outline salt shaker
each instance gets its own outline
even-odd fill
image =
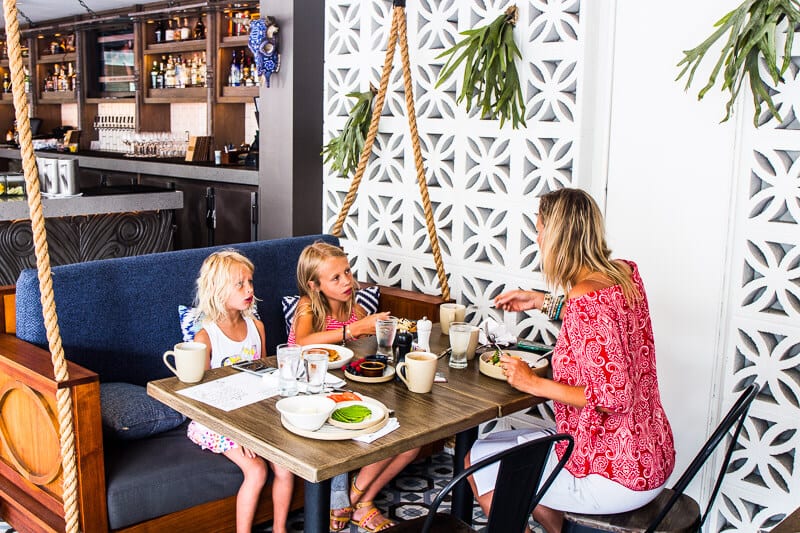
[[[430,338],[432,326],[432,322],[425,316],[423,318],[417,321],[417,343],[422,350],[426,351],[430,351]]]

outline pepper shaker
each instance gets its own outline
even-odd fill
[[[399,363],[404,361],[406,354],[410,352],[412,348],[413,337],[411,333],[407,331],[398,331],[395,338],[394,347],[396,351],[396,355],[395,362]]]
[[[430,351],[430,338],[432,326],[432,322],[425,316],[423,318],[417,321],[417,343],[422,350],[426,351]]]

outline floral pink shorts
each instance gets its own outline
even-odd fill
[[[192,421],[189,425],[187,431],[187,435],[190,440],[202,448],[215,453],[223,453],[237,447],[236,443],[230,439],[213,431],[199,423]]]

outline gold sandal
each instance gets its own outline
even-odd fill
[[[373,533],[385,530],[395,525],[395,522],[383,516],[378,508],[374,504],[371,500],[367,502],[358,502],[356,505],[356,509],[369,509],[363,517],[357,522],[351,518],[351,522],[355,523],[358,527],[370,533]],[[369,527],[368,523],[380,515],[381,519],[374,527]]]
[[[350,506],[333,510],[330,511],[330,530],[335,531],[342,531],[347,527],[351,520],[354,509]],[[343,513],[339,515],[335,514],[336,511]]]

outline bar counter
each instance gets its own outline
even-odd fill
[[[179,209],[183,208],[183,193],[178,191],[157,192],[85,196],[62,198],[42,198],[42,207],[45,218],[54,218],[130,212],[155,211]],[[0,197],[0,222],[29,219],[29,210],[27,198],[18,196],[12,197]]]
[[[258,168],[240,165],[216,165],[211,162],[187,162],[179,158],[164,159],[160,158],[132,158],[120,153],[110,152],[82,151],[75,153],[41,150],[35,152],[37,156],[77,159],[80,168],[157,176],[168,178],[180,178],[214,182],[258,186]],[[0,148],[0,159],[21,160],[20,149],[7,146]]]

